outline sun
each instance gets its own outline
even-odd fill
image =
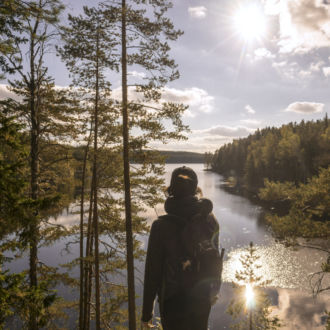
[[[236,32],[247,42],[252,42],[250,41],[261,39],[265,35],[266,29],[266,20],[263,12],[261,8],[255,4],[240,7],[236,12],[233,17],[234,25]]]

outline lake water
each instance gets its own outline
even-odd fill
[[[330,294],[321,294],[315,300],[312,296],[309,278],[310,274],[320,269],[320,265],[325,259],[325,254],[316,250],[304,249],[294,251],[285,247],[274,240],[267,225],[264,221],[262,208],[253,204],[246,198],[230,194],[221,188],[223,178],[215,173],[203,171],[203,164],[189,164],[198,174],[199,185],[203,192],[204,197],[211,199],[214,207],[213,211],[220,224],[220,245],[226,249],[221,297],[212,309],[210,320],[210,330],[221,329],[228,329],[232,319],[226,312],[227,307],[233,296],[233,291],[231,283],[235,278],[235,272],[240,266],[239,258],[243,249],[252,241],[256,247],[260,257],[259,261],[262,266],[258,271],[265,280],[272,280],[267,290],[272,303],[273,313],[278,315],[284,323],[283,329],[324,329],[326,320],[324,310],[330,310]],[[63,251],[65,243],[61,241],[52,246],[43,248],[39,251],[39,259],[49,265],[54,266],[65,263],[78,254],[78,246],[73,246],[70,255]],[[80,217],[69,210],[58,217],[57,221],[65,225],[77,223]],[[158,215],[165,212],[160,204],[156,210],[148,210],[146,216],[150,223],[157,218],[156,211]],[[11,271],[20,270],[27,266],[26,259],[21,259],[10,265]],[[165,184],[169,184],[171,171],[181,164],[166,164]],[[61,287],[58,294],[71,299],[73,292],[68,292],[67,288]],[[143,278],[144,263],[135,264],[140,271],[136,274],[139,279]],[[137,280],[136,285],[137,294],[141,297],[142,291],[141,280]],[[141,305],[141,298],[137,298],[137,304]],[[147,238],[141,238],[146,246]]]

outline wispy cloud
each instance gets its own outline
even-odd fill
[[[330,67],[323,67],[322,70],[325,77],[330,77]]]
[[[305,114],[309,114],[318,113],[322,112],[324,108],[324,104],[323,103],[309,102],[295,102],[293,103],[292,103],[283,111],[288,112],[292,112]]]
[[[191,17],[201,19],[206,17],[207,13],[207,8],[203,6],[198,6],[194,7],[190,7],[188,8],[188,12]]]
[[[217,125],[219,126],[214,126],[210,128],[202,130],[195,130],[194,133],[209,135],[214,135],[218,136],[235,138],[238,137],[245,137],[254,132],[254,129],[249,128],[242,126],[231,126]]]
[[[259,48],[254,51],[255,58],[256,60],[261,59],[268,58],[266,59],[271,59],[275,58],[275,55],[268,50],[269,49],[263,48]]]
[[[146,74],[143,72],[134,71],[130,71],[129,73],[128,71],[128,75],[129,75],[136,78],[141,78],[141,79],[146,77]]]
[[[250,105],[246,105],[245,108],[246,112],[250,114],[255,114],[256,112]]]

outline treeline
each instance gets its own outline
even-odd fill
[[[69,315],[75,315],[76,324],[70,324],[69,328],[125,328],[136,329],[134,258],[143,258],[143,250],[137,236],[148,232],[146,220],[142,215],[146,208],[152,208],[163,200],[164,157],[150,147],[149,143],[185,139],[183,132],[187,129],[180,118],[187,107],[181,104],[163,101],[162,94],[165,85],[179,77],[177,66],[169,54],[171,45],[183,32],[175,29],[166,12],[172,7],[171,1],[147,1],[131,0],[115,2],[101,2],[93,7],[83,7],[80,15],[70,15],[62,22],[64,6],[60,0],[3,0],[0,6],[0,77],[6,80],[13,97],[1,100],[0,109],[0,329],[5,325],[31,329],[46,328],[63,328]],[[79,248],[79,255],[60,269],[50,266],[39,255],[40,248],[50,246],[60,240],[65,240],[68,249],[76,244]],[[65,65],[73,83],[67,88],[56,87],[53,77],[49,76],[47,56],[51,52],[58,55]],[[72,225],[56,223],[56,216],[73,201],[80,221]],[[56,287],[63,284],[75,288],[79,293],[79,300],[66,301],[57,296]],[[9,273],[11,258],[22,256],[28,254],[28,269],[18,274]],[[121,79],[121,95],[113,94],[112,83]],[[120,274],[127,274],[127,286],[112,279]],[[142,79],[129,73],[130,68],[141,72]],[[74,185],[80,187],[72,197]],[[78,267],[80,276],[72,276]]]
[[[330,163],[330,133],[329,120],[327,114],[323,120],[311,121],[296,123],[291,123],[284,125],[279,128],[269,127],[257,131],[246,138],[235,140],[231,143],[225,145],[216,151],[210,161],[213,170],[228,177],[234,177],[238,185],[246,188],[247,190],[256,192],[260,188],[264,186],[264,180],[267,179],[271,181],[291,181],[296,184],[301,183],[306,183],[308,179],[315,175],[317,175],[320,169],[328,167]]]
[[[172,151],[160,151],[161,155],[165,156],[165,162],[168,163],[204,163],[204,154],[192,152]]]

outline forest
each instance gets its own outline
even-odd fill
[[[101,3],[95,7],[84,7],[78,16],[69,15],[62,21],[65,8],[60,0],[25,1],[21,0],[3,0],[0,7],[0,56],[1,78],[7,80],[7,87],[13,96],[1,100],[0,169],[0,328],[6,326],[32,329],[45,328],[62,328],[71,315],[76,315],[74,323],[81,329],[89,329],[91,321],[96,328],[122,328],[136,329],[136,315],[134,277],[134,260],[142,259],[144,254],[137,236],[148,232],[147,220],[140,215],[148,207],[152,208],[162,201],[164,163],[165,157],[151,147],[149,143],[185,139],[184,133],[187,129],[180,118],[187,107],[183,104],[163,101],[162,92],[165,85],[179,77],[176,62],[169,56],[170,46],[183,32],[176,29],[166,15],[172,4],[168,1]],[[38,259],[39,249],[65,239],[68,252],[73,244],[79,245],[79,257],[60,267],[51,267]],[[72,80],[71,85],[66,88],[58,88],[48,71],[47,55],[51,52],[61,58]],[[80,218],[79,224],[68,227],[53,221],[74,201]],[[79,301],[67,301],[57,295],[55,289],[60,285],[68,285],[78,292]],[[18,273],[8,272],[9,262],[28,254],[28,270]],[[143,81],[136,81],[128,72],[129,67],[138,67],[145,73]],[[112,94],[111,73],[122,82],[120,94]],[[127,285],[118,285],[111,280],[117,274],[127,274]],[[73,276],[72,269],[79,269],[79,276]]]
[[[219,148],[213,155],[207,155],[207,163],[213,170],[235,180],[235,184],[240,187],[252,192],[257,192],[264,184],[265,180],[282,182],[289,181],[296,184],[305,183],[311,178],[319,173],[320,169],[329,167],[330,163],[330,122],[326,114],[323,120],[311,121],[285,124],[279,128],[273,127],[267,127],[257,131],[246,138],[236,140]]]

